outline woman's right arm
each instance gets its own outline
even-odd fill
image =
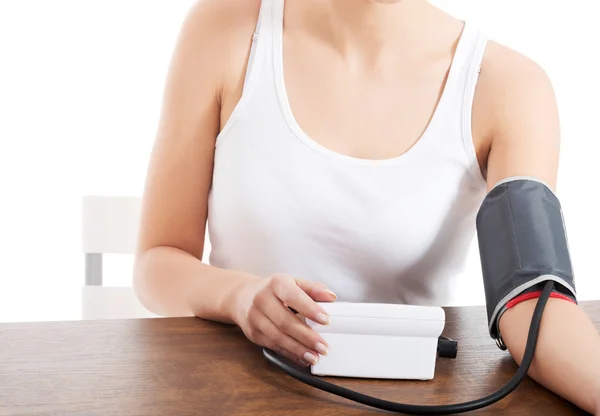
[[[212,176],[214,145],[220,124],[220,98],[226,75],[222,70],[224,61],[228,52],[226,34],[222,27],[227,22],[221,14],[225,11],[213,1],[203,1],[195,4],[184,20],[172,58],[163,95],[162,110],[154,145],[150,159],[142,203],[142,211],[134,275],[134,288],[142,303],[153,313],[168,316],[195,315],[225,322],[232,322],[232,306],[234,294],[253,277],[240,273],[214,268],[202,263],[207,212],[207,199]]]
[[[238,324],[252,341],[278,351],[291,358],[312,361],[306,352],[315,355],[318,343],[324,343],[320,336],[292,314],[285,305],[292,307],[307,317],[322,321],[324,311],[315,301],[330,301],[336,298],[322,285],[286,276],[260,277],[241,271],[220,269],[202,262],[207,215],[207,202],[211,184],[215,141],[221,127],[221,112],[224,96],[231,97],[230,85],[238,85],[243,76],[251,38],[258,14],[259,0],[207,0],[196,3],[184,22],[172,59],[164,93],[161,117],[148,169],[142,205],[142,211],[134,274],[134,290],[145,307],[156,314],[166,316],[195,316],[220,322]]]

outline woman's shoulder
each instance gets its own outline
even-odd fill
[[[210,76],[212,72],[219,74],[220,80],[226,84],[231,80],[237,80],[243,73],[250,50],[252,35],[256,28],[261,4],[261,0],[196,0],[187,12],[180,29],[178,50],[182,51],[189,67],[198,71],[198,75],[205,75]]]
[[[491,39],[487,44],[487,48],[482,61],[480,79],[480,86],[487,88],[491,88],[494,93],[493,97],[497,100],[503,96],[498,92],[503,91],[521,96],[526,96],[532,92],[532,88],[536,88],[540,87],[545,88],[551,87],[549,77],[542,65],[530,57],[514,49]]]
[[[522,136],[530,133],[539,136],[539,129],[543,129],[547,126],[552,128],[556,123],[557,115],[556,100],[551,79],[543,66],[532,58],[512,48],[493,40],[489,40],[481,64],[481,69],[475,95],[473,109],[473,131],[481,141],[480,146],[491,147],[493,141],[498,137],[509,138],[513,140],[527,140]]]
[[[233,38],[236,36],[246,36],[249,30],[251,34],[254,30],[262,1],[260,0],[196,0],[190,8],[186,17],[187,21],[194,25],[198,25],[209,30],[217,30],[214,34],[218,34],[222,38]]]
[[[217,30],[221,38],[230,38],[241,35],[246,35],[249,29],[251,33],[255,28],[262,0],[196,0],[189,9],[186,17],[186,21],[189,25],[208,30]]]

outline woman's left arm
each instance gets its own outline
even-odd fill
[[[490,189],[501,179],[514,176],[528,176],[540,179],[553,189],[556,187],[560,144],[560,132],[558,112],[553,88],[546,73],[535,63],[525,57],[499,45],[495,44],[490,46],[480,77],[480,88],[475,99],[485,103],[486,114],[474,115],[484,119],[488,126],[490,149],[487,161],[487,182]],[[529,375],[542,385],[588,412],[600,415],[600,336],[590,319],[578,305],[565,300],[550,298],[544,312],[536,351]],[[499,323],[505,344],[515,360],[520,363],[523,353],[532,316],[537,300],[533,299],[519,303],[504,313]]]

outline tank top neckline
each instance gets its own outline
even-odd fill
[[[443,115],[446,104],[452,97],[462,64],[468,52],[469,39],[472,35],[471,27],[466,21],[462,21],[463,28],[458,40],[442,91],[434,110],[424,130],[415,142],[402,154],[388,158],[376,159],[360,158],[337,152],[321,144],[305,132],[298,122],[291,107],[286,87],[283,60],[283,27],[285,0],[272,0],[271,26],[272,46],[271,55],[273,62],[275,87],[280,108],[287,125],[296,138],[315,151],[324,155],[344,162],[366,166],[390,166],[403,163],[418,154],[429,143],[437,137],[435,129]]]

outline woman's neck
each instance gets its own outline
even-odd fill
[[[326,41],[337,51],[349,60],[357,59],[375,64],[385,58],[389,51],[397,57],[399,50],[405,58],[410,59],[410,54],[424,48],[439,37],[439,28],[444,20],[448,22],[448,16],[424,0],[403,0],[396,3],[386,4],[370,0],[294,0],[294,9],[303,13],[303,26],[307,27],[310,33]]]

